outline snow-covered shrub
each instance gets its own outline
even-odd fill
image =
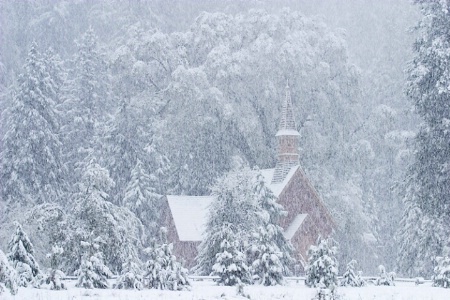
[[[213,273],[211,274],[219,276],[218,284],[222,285],[231,286],[250,282],[250,271],[246,263],[246,258],[244,253],[240,251],[239,246],[230,227],[230,224],[223,224],[222,229],[222,241],[220,244],[220,249],[216,256],[216,261],[212,268]]]
[[[155,245],[146,251],[150,258],[146,263],[144,276],[147,281],[147,286],[148,288],[176,290],[180,290],[189,289],[191,284],[187,276],[187,269],[183,268],[180,262],[178,262],[172,252],[173,245],[165,243],[161,245]]]
[[[352,260],[347,264],[346,271],[343,276],[343,278],[341,282],[341,286],[345,286],[360,287],[365,285],[365,281],[361,278],[360,273],[361,272],[355,273],[355,269],[357,262],[356,260]]]
[[[78,281],[76,285],[77,287],[90,288],[108,288],[109,286],[107,280],[108,278],[112,277],[112,274],[108,267],[104,264],[103,259],[103,255],[101,252],[97,252],[94,254],[90,254],[99,248],[98,244],[96,243],[81,242],[81,246],[86,249],[85,254],[82,259],[80,269],[76,271],[76,275],[78,275]]]
[[[142,272],[138,264],[134,260],[131,254],[128,258],[127,262],[124,263],[122,267],[122,272],[115,283],[114,288],[121,289],[134,289],[141,290],[143,287],[143,277],[141,274]]]
[[[394,281],[395,277],[395,273],[394,272],[386,273],[385,267],[382,265],[381,265],[378,267],[379,271],[379,276],[376,281],[376,285],[381,286],[379,285],[393,286],[395,285]]]
[[[16,231],[12,236],[10,240],[8,245],[9,249],[9,253],[7,255],[8,259],[12,264],[18,274],[18,280],[19,286],[28,286],[29,284],[33,284],[38,283],[42,275],[38,264],[34,257],[34,248],[26,233],[23,230],[20,224],[16,223]]]
[[[52,248],[52,252],[46,255],[49,259],[50,257],[50,265],[51,267],[49,271],[45,276],[43,282],[47,283],[45,284],[50,284],[50,289],[55,290],[57,290],[66,289],[65,284],[61,282],[61,278],[65,276],[65,275],[62,271],[58,269],[60,262],[60,257],[63,252],[63,248],[55,244]]]
[[[319,289],[318,289],[316,294],[314,298],[311,300],[338,300],[342,299],[340,295],[339,296],[336,292],[326,288],[321,288]]]
[[[17,280],[17,276],[16,272],[10,265],[4,253],[0,250],[0,296],[5,289],[9,289],[10,293],[13,295],[17,294],[18,289]]]
[[[190,289],[191,284],[188,278],[188,270],[182,266],[182,264],[176,260],[176,257],[172,255],[171,258],[170,266],[168,270],[168,288],[171,290],[186,290]]]
[[[437,257],[436,259],[437,265],[434,269],[433,284],[433,286],[439,287],[450,288],[450,257],[446,256],[447,257]]]
[[[252,273],[259,278],[258,282],[266,286],[279,285],[284,284],[282,257],[283,256],[281,252],[273,241],[273,235],[271,231],[267,231],[271,227],[265,228],[260,227],[257,237],[255,246],[252,250],[253,254],[256,258],[252,264]]]
[[[316,287],[329,289],[333,294],[338,282],[337,276],[338,268],[338,264],[335,256],[337,247],[329,245],[332,243],[332,239],[323,239],[319,238],[318,242],[318,246],[311,246],[308,252],[309,258],[306,270],[306,275],[305,284],[310,287]]]

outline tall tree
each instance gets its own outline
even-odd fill
[[[210,209],[203,240],[199,247],[199,253],[197,259],[196,272],[208,275],[213,271],[213,267],[216,262],[217,254],[221,253],[225,250],[228,244],[243,252],[243,248],[246,241],[248,241],[253,229],[258,222],[257,216],[258,208],[253,192],[252,187],[253,172],[248,168],[235,169],[222,177],[215,186],[213,194],[216,198],[212,204]],[[223,244],[225,239],[227,245]],[[230,236],[234,239],[230,241]]]
[[[256,175],[254,186],[254,192],[261,211],[259,213],[261,220],[260,228],[256,233],[257,239],[255,242],[255,247],[259,249],[259,265],[261,265],[261,260],[263,256],[268,254],[273,255],[275,254],[281,256],[277,259],[279,260],[280,273],[286,275],[291,275],[293,266],[295,261],[293,257],[294,249],[291,243],[283,235],[284,230],[279,224],[281,218],[287,215],[287,213],[281,204],[277,203],[277,198],[267,186],[260,171]],[[270,278],[266,278],[266,285],[278,284],[282,282],[278,277],[272,282]],[[263,277],[259,274],[261,279]]]
[[[61,142],[59,136],[59,126],[55,109],[56,94],[57,86],[51,73],[49,73],[45,63],[37,49],[37,44],[33,43],[28,55],[27,62],[24,67],[24,73],[19,76],[17,91],[14,96],[12,106],[6,112],[7,119],[6,132],[3,141],[1,172],[2,198],[11,205],[20,205],[40,203],[57,200],[61,195],[61,188],[63,184],[63,170],[61,158]]]
[[[417,225],[411,227],[409,222],[418,218],[411,218],[411,209],[407,210],[404,216],[403,227],[400,232],[401,242],[408,243],[413,240],[414,247],[403,247],[402,251],[408,253],[400,253],[399,265],[403,271],[408,272],[408,265],[406,259],[413,256],[420,264],[419,271],[426,275],[430,275],[433,269],[432,262],[436,256],[442,256],[444,249],[450,245],[450,230],[448,226],[450,219],[450,189],[448,188],[450,180],[450,36],[450,0],[415,0],[421,9],[423,17],[417,28],[419,36],[414,45],[415,57],[410,67],[406,93],[413,102],[417,112],[421,117],[423,122],[415,139],[415,158],[410,169],[405,198],[406,204],[422,215]],[[417,234],[416,226],[423,229]]]
[[[78,44],[78,51],[73,61],[74,67],[69,74],[65,90],[65,99],[61,106],[62,113],[64,114],[64,123],[62,129],[64,141],[67,146],[65,149],[65,155],[68,167],[72,172],[72,182],[77,182],[81,177],[84,169],[92,154],[95,147],[95,138],[96,130],[100,125],[100,121],[104,121],[110,99],[109,94],[109,80],[107,70],[107,64],[101,52],[98,43],[98,39],[91,27],[81,38]]]
[[[89,242],[94,239],[98,239],[105,242],[98,243],[99,250],[104,254],[105,263],[113,272],[120,272],[123,265],[131,254],[137,261],[138,254],[142,246],[143,231],[142,224],[131,211],[124,207],[120,207],[115,205],[110,202],[108,192],[113,184],[107,170],[95,163],[91,163],[87,167],[82,179],[80,186],[80,191],[74,195],[72,210],[69,221],[71,227],[66,240],[64,256],[66,260],[66,270],[72,272],[79,268],[83,254],[79,246],[81,242]]]

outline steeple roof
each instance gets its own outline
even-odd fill
[[[276,136],[285,135],[291,135],[289,136],[295,135],[295,136],[299,135],[298,131],[297,131],[294,117],[293,108],[291,97],[289,84],[287,82],[285,90],[285,98],[283,102],[281,113],[281,117],[278,131]]]

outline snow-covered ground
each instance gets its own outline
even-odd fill
[[[98,289],[88,290],[74,287],[74,281],[68,283],[70,289],[62,291],[52,291],[47,289],[21,288],[16,296],[12,296],[7,292],[1,296],[1,300],[47,300],[67,300],[92,299],[143,300],[153,299],[174,300],[247,299],[236,295],[236,288],[219,286],[210,281],[199,281],[193,282],[193,286],[191,291],[177,292],[145,289],[141,291],[117,290],[113,289],[103,290]],[[342,287],[338,289],[342,300],[450,300],[450,289],[432,287],[430,283],[427,283],[417,286],[413,283],[398,283],[395,287],[369,285],[361,288],[356,288]],[[276,299],[291,300],[309,300],[313,298],[315,294],[315,289],[305,287],[303,283],[290,282],[287,286],[266,287],[260,286],[247,286],[244,291],[251,299],[262,300]]]

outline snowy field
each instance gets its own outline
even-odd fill
[[[168,300],[197,300],[220,299],[247,299],[241,296],[236,296],[236,287],[228,287],[218,286],[210,281],[199,281],[193,282],[192,290],[180,292],[155,290],[145,289],[141,291],[119,290],[112,289],[104,290],[97,289],[89,290],[74,287],[75,281],[69,282],[69,289],[64,291],[52,291],[47,289],[21,288],[16,296],[12,296],[8,293],[3,293],[1,300],[47,300],[67,300],[90,299],[94,300],[98,299],[139,300],[159,299]],[[413,283],[397,283],[396,287],[378,286],[369,285],[361,288],[353,288],[343,287],[339,288],[339,294],[342,300],[450,300],[450,289],[432,287],[430,282],[417,286]],[[290,282],[287,286],[268,287],[256,286],[250,286],[246,287],[244,292],[250,296],[250,299],[259,300],[279,299],[288,300],[309,300],[313,298],[315,294],[315,289],[308,288],[301,283]]]

